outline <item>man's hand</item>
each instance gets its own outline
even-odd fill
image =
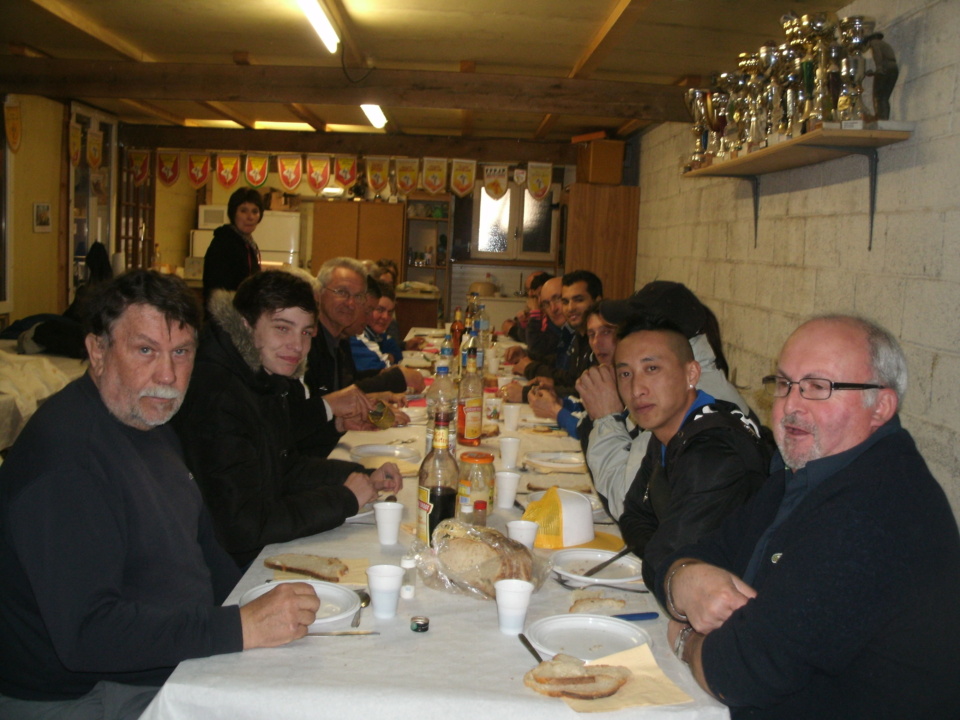
[[[737,610],[757,595],[756,591],[735,575],[724,569],[703,562],[694,562],[678,570],[671,579],[669,589],[675,611],[687,616],[689,622],[698,633],[706,634],[718,628]],[[682,559],[676,562],[674,566],[686,561]]]
[[[355,472],[350,474],[344,483],[344,487],[352,491],[358,500],[358,507],[362,508],[366,504],[376,499],[378,495],[378,491],[371,476],[363,472]]]
[[[531,390],[528,395],[528,402],[537,417],[546,418],[556,420],[561,409],[562,405],[553,389],[551,388],[538,387]]]
[[[427,344],[426,338],[420,337],[414,337],[404,343],[403,349],[409,351],[421,351]]]
[[[425,387],[425,379],[418,369],[402,366],[400,367],[406,381],[407,387],[411,389],[416,393],[421,393]]]
[[[512,319],[507,319],[502,322],[501,328],[501,333],[505,336],[509,334],[512,329],[517,323]]]
[[[359,415],[364,416],[374,407],[376,401],[371,399],[355,385],[350,386],[323,396],[330,405],[336,418],[342,418]]]
[[[504,364],[514,364],[523,358],[527,356],[526,350],[519,345],[513,345],[505,350],[504,355]]]
[[[530,363],[531,363],[531,359],[526,355],[516,360],[512,367],[512,373],[515,375],[524,375],[525,370]]]
[[[517,403],[522,402],[523,385],[522,385],[517,381],[512,381],[500,388],[500,395],[505,402],[510,402]]]
[[[624,403],[620,397],[617,387],[614,369],[606,364],[589,368],[577,379],[575,386],[583,404],[591,419],[595,420],[604,416],[621,412],[624,408]]]
[[[402,489],[403,483],[402,477],[398,467],[395,463],[389,462],[384,464],[369,476],[374,487],[378,492],[382,491],[392,493],[397,493]]]
[[[374,431],[380,429],[372,423],[367,415],[358,415],[347,417],[337,417],[335,420],[335,425],[338,432],[342,433],[355,430],[364,431]]]
[[[244,649],[279,646],[304,636],[310,624],[315,621],[320,602],[313,588],[305,583],[282,583],[270,591],[240,608],[240,612]]]
[[[555,383],[553,378],[544,376],[537,376],[531,383],[539,388],[537,389],[543,389],[555,391]]]

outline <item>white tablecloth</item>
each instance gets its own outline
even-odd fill
[[[244,720],[349,717],[408,720],[415,718],[554,720],[577,715],[560,700],[536,694],[524,686],[522,676],[536,663],[516,638],[499,633],[495,603],[429,589],[419,583],[414,600],[401,600],[397,616],[391,620],[376,620],[368,609],[363,614],[360,629],[380,631],[380,636],[307,637],[280,648],[255,650],[182,662],[143,715],[143,720]],[[263,567],[262,558],[283,551],[307,551],[333,556],[397,564],[413,538],[402,533],[400,546],[380,547],[372,517],[364,524],[348,524],[327,533],[265,548],[225,603],[236,603],[243,592],[271,578],[273,572]],[[687,668],[674,658],[666,643],[666,619],[639,623],[651,636],[651,647],[661,669],[695,700],[682,705],[622,710],[612,715],[634,718],[729,718],[727,709],[698,689]],[[423,427],[416,427],[373,433],[350,432],[331,457],[347,458],[351,447],[415,436],[413,447],[423,454]],[[568,611],[572,594],[549,580],[533,597],[526,622]],[[522,450],[577,450],[577,442],[567,438],[524,437]],[[651,595],[607,591],[627,600],[626,613],[659,609]],[[405,506],[404,523],[415,523],[416,480],[408,478],[399,498]],[[495,527],[520,516],[519,510],[496,510],[489,522]],[[412,632],[408,626],[413,615],[429,616],[430,627],[427,633]],[[478,447],[498,456],[496,438]]]

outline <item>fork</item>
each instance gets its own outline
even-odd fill
[[[567,579],[555,573],[553,577],[554,581],[563,587],[569,590],[573,590],[598,587],[607,588],[615,590],[644,594],[649,594],[650,590],[643,588],[632,588],[606,584],[596,583],[590,583],[589,585],[581,586],[571,585]]]

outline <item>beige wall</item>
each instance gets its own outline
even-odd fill
[[[910,384],[900,415],[960,515],[960,237],[960,130],[957,79],[960,75],[960,1],[878,0],[854,4],[840,13],[872,15],[899,57],[900,77],[892,98],[893,118],[917,123],[912,139],[880,150],[876,221],[872,250],[868,249],[868,178],[866,158],[854,157],[761,177],[759,240],[754,248],[752,198],[749,184],[743,180],[681,178],[677,159],[692,152],[689,125],[671,124],[654,129],[643,137],[641,164],[642,195],[637,265],[638,286],[656,278],[683,281],[712,307],[720,319],[726,350],[738,384],[746,386],[745,397],[766,416],[768,405],[760,395],[759,378],[770,371],[784,339],[806,316],[827,312],[856,312],[874,318],[900,337],[910,363]]]
[[[157,181],[155,197],[155,221],[154,236],[160,245],[162,262],[173,267],[184,265],[184,258],[189,255],[189,231],[196,226],[197,194],[181,168],[181,177],[173,187],[168,187]]]
[[[23,129],[21,145],[17,153],[9,153],[11,160],[9,223],[7,235],[10,249],[11,280],[9,308],[11,320],[38,313],[56,313],[66,309],[57,305],[57,266],[60,218],[60,169],[64,153],[62,139],[65,107],[60,103],[36,96],[19,96]],[[52,227],[49,233],[34,233],[33,228],[33,203],[50,202]]]

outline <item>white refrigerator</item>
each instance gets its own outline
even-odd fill
[[[299,259],[301,224],[300,213],[287,211],[264,211],[262,219],[252,236],[260,249],[263,268],[277,267],[285,263],[299,267]],[[210,229],[193,229],[191,233],[190,243],[191,257],[203,258],[212,239],[214,230]]]

